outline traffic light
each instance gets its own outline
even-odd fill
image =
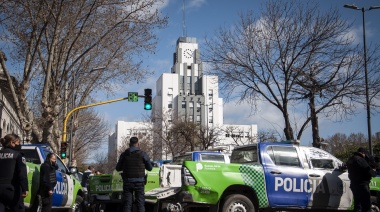
[[[144,109],[147,110],[151,110],[152,108],[152,89],[144,89]]]
[[[67,142],[61,142],[61,149],[60,153],[61,159],[65,159],[67,155],[66,153],[67,149]]]

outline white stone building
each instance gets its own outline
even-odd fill
[[[151,135],[151,131],[150,131],[148,126],[143,122],[132,122],[118,121],[115,127],[115,132],[111,135],[109,136],[108,149],[108,155],[109,157],[117,153],[117,150],[124,144],[123,141],[127,141],[128,144],[128,142],[130,137],[138,137],[147,136]]]

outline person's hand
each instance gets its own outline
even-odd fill
[[[28,191],[24,191],[26,192],[22,192],[22,197],[24,198],[28,195]]]
[[[53,194],[53,190],[49,190],[49,195],[52,195]]]

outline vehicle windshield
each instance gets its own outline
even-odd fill
[[[254,163],[258,162],[257,148],[256,146],[252,146],[250,147],[234,149],[231,155],[230,163]]]
[[[174,157],[173,162],[172,160],[172,164],[177,165],[182,165],[183,161],[191,161],[192,159],[192,155],[190,154],[187,154],[183,155]]]
[[[37,151],[34,149],[22,149],[21,152],[22,152],[24,157],[26,160],[26,162],[28,162],[36,164],[41,164],[40,158]]]
[[[201,161],[214,162],[223,162],[223,163],[225,162],[225,158],[224,155],[220,154],[202,154],[200,155]]]

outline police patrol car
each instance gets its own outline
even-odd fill
[[[274,143],[264,142],[244,146],[236,147],[231,154],[230,164],[209,162],[184,161],[182,169],[182,183],[179,191],[174,195],[162,198],[158,195],[159,202],[177,206],[167,211],[180,211],[187,208],[204,206],[209,207],[209,211],[228,211],[303,210],[307,209],[323,211],[330,210],[353,210],[353,197],[347,171],[343,169],[342,162],[326,151],[312,147],[304,147],[297,144],[280,142]],[[376,197],[379,190],[378,183],[378,177],[372,179],[370,187],[373,197],[373,209],[378,211]]]
[[[82,188],[79,181],[75,178],[73,174],[77,172],[76,167],[69,170],[56,154],[57,158],[56,162],[59,168],[56,172],[57,183],[54,189],[53,198],[52,208],[61,209],[68,209],[71,211],[82,211],[81,203],[82,203],[84,195]],[[24,155],[26,161],[28,177],[28,183],[29,191],[28,196],[24,199],[24,203],[27,209],[29,209],[32,211],[39,211],[42,206],[41,198],[38,194],[39,187],[40,183],[40,167],[44,162],[46,158],[47,154],[51,152],[47,145],[22,145],[22,149],[21,151]]]

